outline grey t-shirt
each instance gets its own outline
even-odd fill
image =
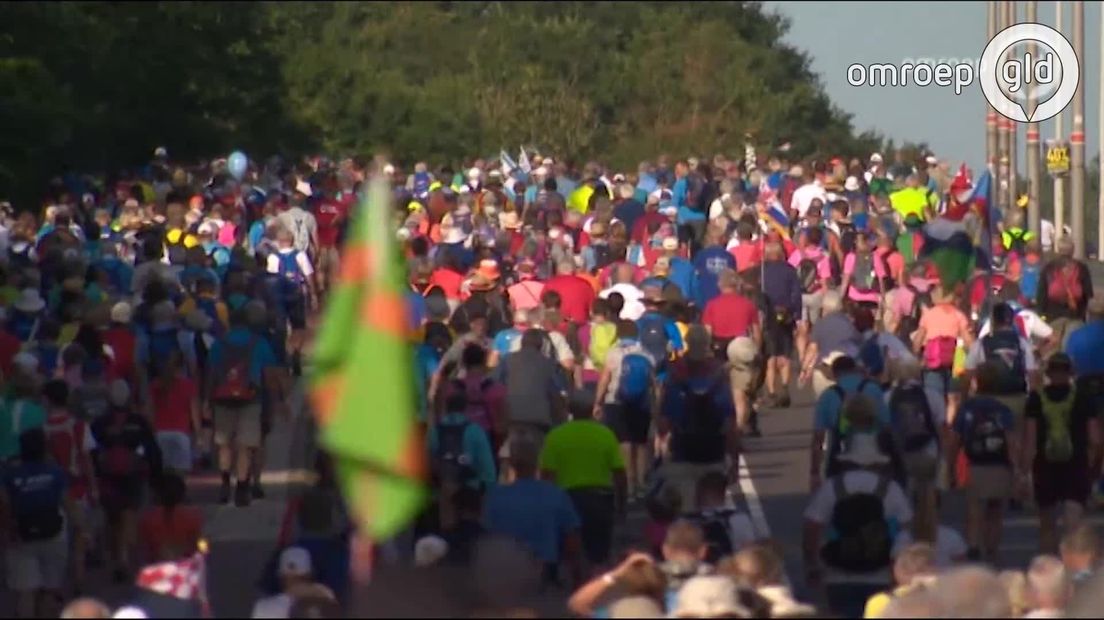
[[[861,336],[847,315],[842,312],[836,312],[824,316],[813,326],[810,336],[811,340],[817,345],[818,356],[821,361],[833,352],[840,352],[852,357],[857,356],[861,340]]]
[[[526,423],[550,426],[554,424],[552,403],[553,399],[562,388],[561,376],[557,364],[539,351],[523,348],[505,358],[503,364],[504,368],[508,417],[509,421],[515,423]]]

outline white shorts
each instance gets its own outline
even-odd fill
[[[29,542],[22,542],[15,544],[8,549],[5,557],[8,587],[15,592],[29,592],[39,590],[60,590],[64,585],[68,567],[69,545],[64,527],[60,534],[51,539]]]
[[[191,438],[185,433],[178,431],[158,431],[155,437],[161,450],[164,467],[180,473],[187,473],[192,471],[193,465]]]

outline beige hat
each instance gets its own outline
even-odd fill
[[[671,236],[667,236],[662,241],[662,249],[666,251],[674,251],[678,250],[679,246],[679,242],[677,237]]]
[[[753,363],[758,356],[759,351],[753,340],[749,337],[744,336],[733,339],[728,345],[726,349],[726,355],[731,364],[741,364],[745,365]]]
[[[133,315],[133,308],[127,301],[121,301],[112,306],[110,316],[112,322],[123,324],[128,324],[131,322]]]
[[[726,576],[714,575],[694,577],[687,581],[679,591],[676,606],[670,616],[677,618],[710,618],[733,617],[750,617],[749,610],[740,603],[738,590],[734,580]]]
[[[312,574],[313,568],[310,554],[306,549],[296,546],[285,548],[280,554],[278,567],[280,575],[285,575],[308,576]]]

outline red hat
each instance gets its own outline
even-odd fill
[[[951,192],[956,193],[972,189],[973,187],[969,172],[964,162],[952,181],[950,188]]]

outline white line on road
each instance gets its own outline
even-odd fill
[[[739,458],[739,484],[742,495],[757,538],[762,539],[771,538],[771,531],[763,507],[752,479],[750,470],[745,457],[741,454]],[[782,571],[784,583],[787,587],[793,587],[786,571]]]

